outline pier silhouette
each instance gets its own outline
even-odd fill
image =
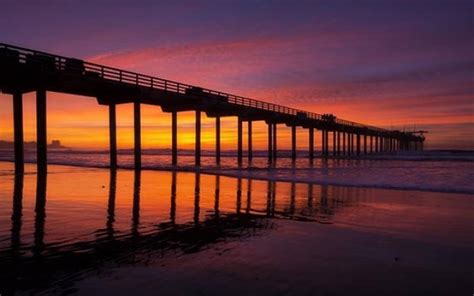
[[[216,130],[215,158],[218,165],[221,158],[221,117],[237,117],[237,163],[241,165],[243,158],[243,123],[247,121],[248,131],[248,159],[252,160],[252,121],[264,121],[268,126],[268,158],[271,163],[278,157],[277,134],[277,124],[283,124],[291,128],[292,159],[296,159],[296,141],[297,127],[308,130],[309,158],[314,159],[315,132],[321,131],[321,153],[323,157],[352,157],[370,153],[393,152],[400,150],[423,150],[424,135],[415,133],[384,129],[341,119],[331,114],[319,114],[191,85],[132,72],[38,51],[0,43],[0,91],[13,95],[14,133],[14,143],[16,171],[21,173],[24,169],[23,134],[23,93],[36,92],[37,159],[38,171],[47,169],[47,109],[47,91],[86,96],[96,98],[98,103],[109,106],[110,168],[117,168],[117,148],[116,105],[130,103],[134,105],[134,146],[135,168],[141,168],[141,104],[160,106],[164,112],[171,112],[172,164],[176,166],[178,157],[178,113],[184,111],[195,111],[195,163],[198,167],[201,162],[201,117],[203,112],[209,117],[215,118]],[[329,148],[332,139],[332,152]]]

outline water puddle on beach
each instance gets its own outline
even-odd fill
[[[448,193],[332,186],[290,182],[281,182],[211,175],[192,172],[177,172],[120,170],[114,173],[106,169],[84,168],[50,165],[48,176],[36,176],[34,164],[27,164],[25,176],[14,176],[12,163],[0,162],[0,295],[40,293],[51,294],[112,295],[223,295],[334,295],[361,294],[398,295],[407,293],[436,295],[472,292],[472,266],[474,250],[473,220],[474,214],[473,195]]]

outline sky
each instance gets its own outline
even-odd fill
[[[0,42],[17,45],[174,80],[319,113],[332,113],[341,118],[390,129],[411,130],[428,130],[425,148],[431,149],[474,149],[474,78],[473,1],[467,1],[248,1],[44,1],[0,0]],[[65,146],[87,148],[106,148],[108,143],[107,107],[99,106],[94,98],[48,93],[48,140],[60,139]],[[170,117],[157,106],[143,106],[143,144],[144,148],[170,148]],[[119,105],[118,110],[118,148],[130,148],[133,144],[133,114],[131,105]],[[0,139],[12,140],[12,112],[11,95],[0,94]],[[192,148],[194,144],[194,116],[192,112],[179,113],[179,148]],[[25,94],[25,140],[35,140],[34,94]],[[224,118],[222,129],[223,148],[235,148],[236,118]],[[212,149],[214,144],[214,119],[203,118],[203,149]],[[264,122],[256,122],[254,126],[255,149],[264,149],[266,144],[266,130]],[[290,147],[289,127],[279,126],[281,148]],[[298,148],[307,147],[307,131],[298,128]]]

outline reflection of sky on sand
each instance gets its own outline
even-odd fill
[[[107,267],[153,265],[164,261],[172,262],[183,254],[196,253],[192,259],[221,248],[239,253],[241,242],[246,241],[246,248],[255,248],[260,242],[265,249],[269,240],[284,245],[286,240],[305,241],[310,244],[316,243],[311,236],[336,244],[338,233],[351,233],[348,237],[362,235],[367,237],[367,244],[380,243],[371,241],[372,236],[388,237],[395,240],[410,241],[423,245],[462,249],[472,245],[472,223],[473,209],[469,195],[311,185],[298,183],[242,179],[202,174],[147,171],[137,172],[122,170],[112,174],[109,170],[50,166],[50,173],[37,179],[33,165],[26,165],[26,174],[24,178],[7,173],[12,167],[12,163],[1,163],[0,212],[0,251],[2,287],[25,290],[47,288],[52,281],[60,280],[65,289],[94,270],[107,271]],[[393,248],[382,244],[380,252]]]
[[[288,156],[289,151],[279,150],[279,157],[276,162],[269,164],[266,151],[254,151],[254,159],[249,163],[246,158],[240,169],[234,152],[225,151],[225,156],[221,158],[221,165],[217,167],[213,151],[204,151],[199,169],[195,167],[194,151],[180,151],[178,159],[179,170],[193,172],[198,171],[234,177],[281,181],[296,182],[343,186],[373,187],[380,188],[416,190],[458,193],[474,193],[474,185],[471,181],[474,177],[474,153],[470,151],[423,151],[410,153],[385,154],[364,156],[354,159],[331,159],[317,158],[310,162],[307,156],[307,151],[299,151],[297,160],[293,162]],[[48,163],[87,167],[109,167],[109,150],[49,150],[48,155]],[[155,150],[145,150],[142,159],[142,165],[143,169],[166,170],[177,169],[171,165],[171,157],[169,151]],[[121,168],[133,168],[135,163],[132,151],[121,151],[118,156],[118,163]],[[0,160],[13,161],[13,152],[6,150],[0,150]],[[26,162],[35,162],[36,156],[36,151],[28,150],[25,156]]]

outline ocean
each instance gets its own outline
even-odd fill
[[[172,166],[169,150],[150,150],[143,150],[142,161],[142,168],[148,170],[166,170],[199,171],[203,173],[267,180],[310,183],[314,184],[401,189],[474,194],[474,151],[420,151],[400,152],[396,154],[381,154],[364,156],[359,158],[348,158],[326,159],[318,157],[311,163],[304,152],[297,153],[297,159],[294,163],[290,157],[290,151],[279,151],[280,156],[275,163],[269,165],[266,155],[264,151],[255,151],[253,159],[250,164],[245,157],[242,166],[238,168],[236,156],[233,151],[222,152],[221,165],[216,165],[214,156],[208,151],[203,151],[199,168],[194,167],[194,156],[192,151],[180,151],[177,168]],[[107,150],[83,150],[62,149],[48,151],[48,163],[52,164],[100,168],[106,168],[109,164],[109,155]],[[120,168],[133,169],[134,165],[133,150],[120,150],[118,156],[118,163]],[[0,150],[0,161],[13,161],[13,153],[8,150]],[[26,150],[25,161],[32,163],[36,161],[36,154],[34,150]]]

